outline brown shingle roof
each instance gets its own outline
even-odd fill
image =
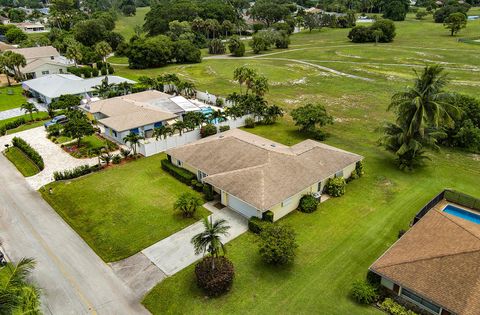
[[[170,155],[207,174],[205,181],[239,198],[260,210],[265,210],[269,209],[310,186],[332,175],[350,165],[362,159],[361,156],[310,140],[305,141],[293,147],[286,146],[238,129],[234,129],[223,133],[203,139],[188,145],[166,151]]]
[[[480,225],[442,212],[446,202],[442,202],[432,209],[370,267],[370,269],[380,274],[455,313],[467,315],[478,315],[480,308]]]
[[[26,48],[10,49],[14,52],[22,55],[27,59],[27,63],[30,59],[44,58],[47,57],[56,56],[60,56],[59,52],[52,46],[42,46],[40,47],[32,47]]]

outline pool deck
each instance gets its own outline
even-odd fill
[[[437,203],[430,211],[436,211],[440,213],[445,216],[458,225],[462,227],[471,232],[471,233],[480,237],[480,225],[471,221],[465,219],[445,212],[442,210],[448,205],[452,205],[456,207],[475,214],[480,215],[480,212],[471,208],[463,206],[459,204],[452,202],[448,201],[444,199]]]

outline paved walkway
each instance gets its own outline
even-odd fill
[[[29,143],[43,158],[45,166],[44,170],[33,176],[26,178],[27,182],[33,189],[37,190],[41,187],[53,181],[53,173],[56,171],[63,171],[67,169],[71,169],[86,164],[91,165],[98,164],[98,158],[82,159],[78,159],[73,157],[66,152],[58,145],[49,140],[44,127],[42,126],[13,134],[0,137],[0,150],[4,150],[4,145],[8,143],[11,144],[12,137],[20,137]]]
[[[3,120],[7,119],[21,116],[25,115],[25,111],[23,110],[19,107],[20,108],[15,108],[3,111],[0,111],[0,120]],[[37,103],[38,102],[34,99],[29,99],[28,101],[34,104],[39,111],[42,111],[46,112],[47,108]]]
[[[105,314],[126,315],[149,314],[139,302],[139,297],[131,291],[95,253],[45,201],[27,184],[25,180],[15,168],[4,156],[0,154],[0,182],[3,186],[0,190],[0,237],[4,251],[9,260],[17,261],[23,257],[31,257],[35,259],[36,266],[32,274],[33,279],[42,290],[42,312],[47,315],[62,315]]]
[[[195,255],[193,246],[190,242],[192,237],[204,230],[203,221],[199,221],[180,231],[164,239],[141,251],[149,259],[168,276],[172,275],[183,269],[196,261],[202,257],[201,255]],[[227,237],[222,237],[222,241],[225,243],[235,238],[248,230],[248,226],[247,219],[231,210],[226,207],[220,210],[214,207],[212,201],[203,206],[213,213],[211,216],[214,221],[220,219],[225,219],[231,227]]]

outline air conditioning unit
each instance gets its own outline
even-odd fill
[[[320,201],[321,197],[321,192],[316,192],[312,194],[313,197],[319,201]]]

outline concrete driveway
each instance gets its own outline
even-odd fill
[[[3,150],[5,144],[11,144],[12,137],[20,137],[29,143],[43,158],[45,166],[44,170],[33,176],[26,178],[27,182],[33,189],[37,190],[41,187],[53,181],[53,173],[56,171],[63,171],[67,169],[71,169],[86,164],[91,165],[98,164],[98,158],[84,159],[78,159],[73,157],[66,152],[58,145],[54,143],[47,138],[47,134],[45,128],[42,126],[13,134],[0,137],[0,150]]]
[[[42,308],[44,314],[60,315],[105,314],[125,315],[138,314],[149,314],[139,302],[140,297],[134,294],[94,252],[30,186],[16,169],[4,156],[0,154],[0,181],[2,185],[0,192],[0,238],[3,243],[4,250],[9,260],[17,261],[23,257],[31,257],[35,259],[37,264],[33,274],[33,279],[42,290]]]

